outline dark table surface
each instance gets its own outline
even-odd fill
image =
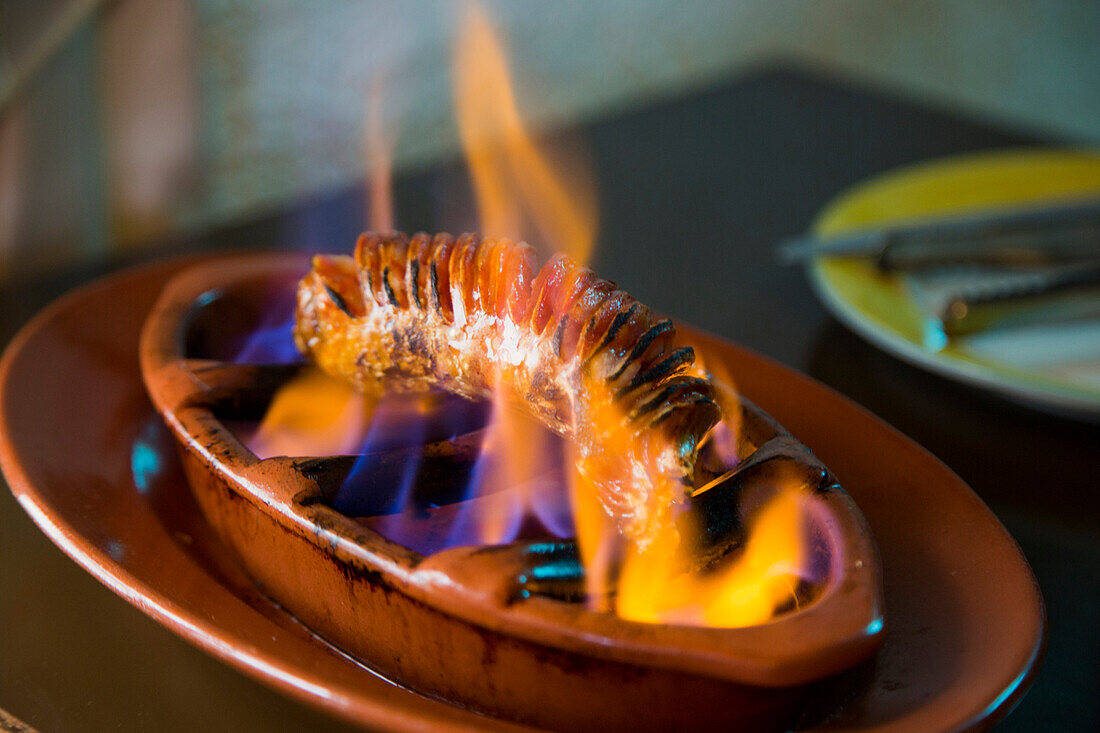
[[[586,139],[599,179],[601,223],[595,268],[653,307],[745,345],[813,376],[862,404],[926,447],[966,480],[1010,529],[1036,572],[1047,603],[1051,631],[1046,659],[1032,689],[1001,730],[1099,730],[1100,719],[1100,427],[1048,416],[923,372],[875,349],[839,325],[815,299],[801,270],[778,267],[771,251],[780,239],[805,230],[815,213],[846,186],[896,166],[957,152],[1048,142],[797,70],[765,70],[666,103],[594,121],[567,135]],[[38,531],[7,491],[0,494],[0,707],[42,730],[338,730],[347,726],[281,696],[201,653],[118,598],[69,560]],[[158,252],[263,246],[345,251],[364,225],[363,191],[356,187],[290,206],[271,215],[163,245]],[[473,227],[464,170],[456,163],[398,177],[396,184],[397,223],[410,230]],[[0,343],[6,343],[32,314],[61,292],[126,263],[95,264],[43,281],[17,283],[0,292]]]

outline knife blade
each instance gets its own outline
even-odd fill
[[[819,256],[873,257],[883,271],[917,269],[948,264],[972,263],[999,266],[1026,267],[1100,257],[1100,199],[1091,197],[1048,202],[1035,206],[992,209],[928,220],[906,222],[829,237],[808,236],[786,240],[776,253],[782,263],[793,264]]]

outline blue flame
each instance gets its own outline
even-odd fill
[[[293,331],[295,320],[295,292],[292,287],[288,292],[275,292],[266,299],[260,322],[245,334],[232,360],[237,363],[260,364],[290,364],[304,361],[294,342]]]
[[[354,452],[358,457],[334,500],[333,507],[350,516],[383,515],[424,508],[414,494],[421,467],[420,447],[432,443],[451,440],[482,428],[488,419],[488,406],[442,393],[411,395],[388,393],[377,404],[360,444]],[[391,477],[396,473],[399,479],[397,486],[380,486],[377,479],[380,472]],[[452,501],[458,497],[452,495],[438,499]],[[453,476],[461,484],[465,476]]]
[[[531,462],[533,472],[516,486],[501,486],[501,458],[483,444],[472,465],[460,462],[444,467],[449,473],[439,476],[439,466],[432,467],[431,481],[422,481],[426,464],[422,462],[420,447],[437,441],[462,438],[468,442],[483,438],[484,433],[473,432],[483,428],[491,417],[490,405],[439,394],[430,396],[425,410],[424,396],[388,395],[378,405],[352,468],[331,505],[348,516],[359,517],[385,537],[426,555],[451,547],[481,544],[486,511],[492,511],[494,521],[500,522],[495,540],[503,544],[520,538],[573,536],[573,526],[568,497],[561,475],[564,445],[556,436],[550,443],[555,449]],[[545,447],[541,446],[509,446],[514,449]],[[420,409],[409,408],[420,399]]]
[[[360,518],[389,539],[427,555],[445,548],[479,543],[483,517],[476,516],[468,499],[494,493],[493,509],[503,525],[501,543],[524,537],[571,537],[574,531],[565,483],[560,476],[565,453],[556,450],[552,456],[539,456],[539,468],[517,488],[488,484],[500,481],[499,460],[487,451],[481,451],[472,465],[458,462],[449,476],[434,475],[427,490],[422,486],[423,470],[420,447],[434,442],[452,440],[484,428],[490,419],[491,405],[441,393],[412,395],[388,391],[376,405],[369,424],[363,426],[360,445],[350,453],[358,457],[330,503],[335,509],[351,517]],[[290,364],[302,361],[293,339],[295,295],[292,288],[285,292],[270,294],[260,322],[251,328],[232,352],[235,363],[266,364]],[[236,432],[248,432],[248,423],[241,421],[230,426]],[[136,454],[134,460],[144,466],[149,457]],[[537,446],[511,446],[511,450],[533,449]]]
[[[302,358],[294,343],[292,330],[294,318],[290,317],[281,322],[265,325],[252,332],[233,360],[238,363],[263,364],[287,364],[299,362]]]

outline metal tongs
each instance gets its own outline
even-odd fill
[[[947,335],[961,335],[999,326],[1078,318],[1100,318],[1100,298],[1081,298],[1082,291],[1100,288],[1100,199],[1093,197],[1042,203],[1036,206],[984,210],[977,213],[893,225],[834,237],[800,237],[783,243],[778,250],[779,259],[788,265],[820,256],[873,258],[880,270],[930,280],[938,273],[952,272],[955,291],[936,310]]]

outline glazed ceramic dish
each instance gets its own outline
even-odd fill
[[[241,312],[259,312],[271,291],[293,292],[303,271],[298,257],[254,255],[191,268],[171,281],[148,317],[141,344],[143,377],[153,401],[181,443],[185,470],[206,517],[260,587],[319,634],[371,666],[413,688],[491,715],[563,730],[663,730],[690,724],[698,728],[785,729],[796,723],[806,685],[843,671],[871,655],[881,643],[883,627],[878,557],[859,510],[819,461],[749,402],[739,405],[740,464],[723,484],[691,498],[686,508],[717,557],[740,544],[739,496],[774,492],[775,476],[785,474],[806,494],[812,565],[823,568],[818,593],[767,623],[730,629],[628,622],[609,612],[591,611],[572,594],[535,586],[529,579],[561,574],[576,552],[570,540],[514,542],[506,545],[456,547],[425,557],[384,537],[327,504],[342,463],[338,457],[277,457],[259,460],[227,430],[223,421],[261,414],[290,369],[216,361],[218,340],[235,341],[234,322],[246,333],[256,329]]]
[[[819,257],[810,264],[810,277],[822,302],[837,318],[872,343],[897,356],[926,369],[1049,410],[1100,419],[1100,322],[1074,322],[985,332],[945,341],[938,321],[922,310],[904,276],[881,273],[869,259]],[[1089,195],[1100,195],[1100,154],[1074,151],[1017,150],[980,153],[924,163],[877,177],[838,196],[819,216],[813,230],[824,237],[892,223],[1014,205],[1031,205]]]
[[[504,729],[510,725],[423,697],[391,683],[316,639],[306,628],[255,591],[204,521],[185,487],[179,465],[172,459],[171,442],[147,400],[137,368],[137,333],[167,279],[182,263],[163,263],[91,285],[55,304],[27,327],[5,354],[0,389],[3,470],[21,503],[56,543],[123,597],[201,647],[285,691],[345,717],[377,728]],[[696,342],[706,357],[727,363],[739,388],[803,439],[839,477],[866,516],[881,552],[889,627],[882,651],[872,661],[812,691],[800,728],[926,730],[975,726],[1004,715],[1027,686],[1041,652],[1045,620],[1034,578],[1011,538],[969,489],[928,454],[856,406],[815,383],[748,352],[700,335]],[[65,451],[57,448],[59,434],[65,435]]]

